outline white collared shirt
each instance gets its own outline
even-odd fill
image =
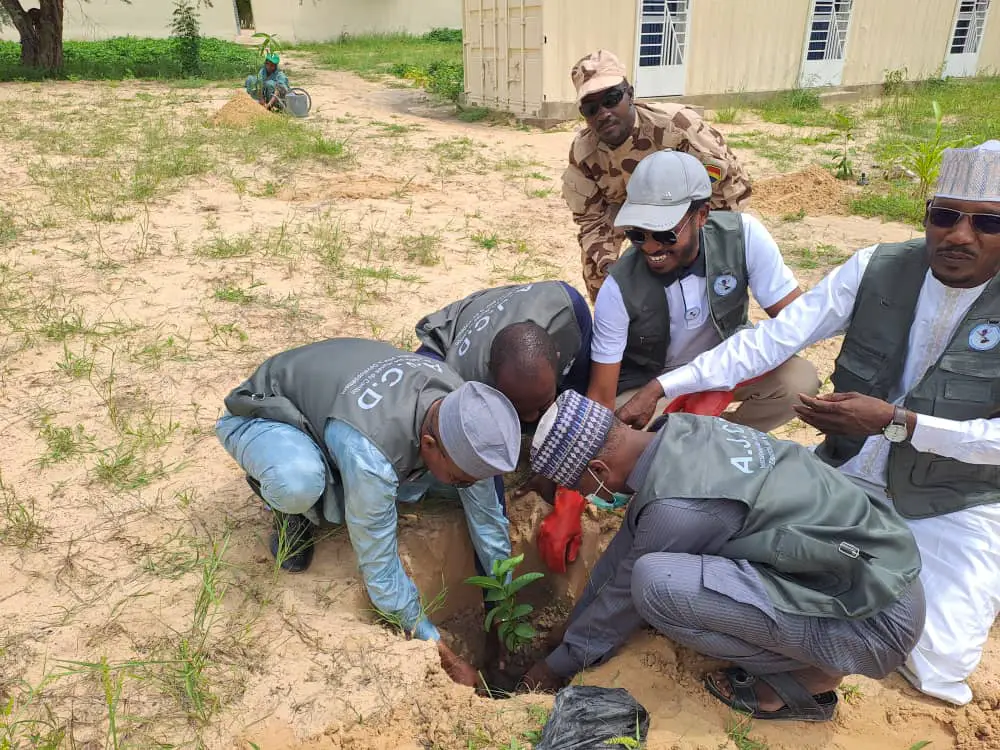
[[[848,326],[862,278],[876,246],[863,249],[783,310],[776,318],[759,323],[755,328],[741,331],[716,348],[701,355],[686,366],[661,376],[659,380],[668,399],[694,392],[730,389],[744,380],[768,372],[807,346],[844,332]],[[900,382],[889,396],[890,400],[899,402],[941,355],[959,325],[987,284],[971,289],[953,289],[942,284],[928,272],[920,292],[913,325],[909,333],[908,352]],[[911,443],[917,450],[976,464],[1000,465],[1000,418],[959,421],[919,414]],[[868,437],[860,453],[841,467],[845,473],[884,488],[889,444],[882,435]]]
[[[710,318],[707,279],[693,274],[665,288],[669,313],[670,336],[664,369],[668,371],[686,364],[700,354],[717,346],[722,341]],[[797,288],[798,283],[793,273],[786,265],[774,240],[760,221],[748,214],[742,214],[749,288],[758,303],[765,308],[775,304]],[[591,360],[600,364],[615,364],[622,361],[627,341],[629,319],[620,288],[613,277],[609,276],[604,280],[595,302]]]

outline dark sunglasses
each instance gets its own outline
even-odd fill
[[[647,241],[647,235],[655,241],[660,244],[667,245],[675,245],[678,241],[678,232],[683,230],[685,226],[689,223],[694,214],[689,214],[687,219],[672,230],[649,232],[639,229],[631,229],[624,232],[625,237],[636,246],[640,246]]]
[[[601,108],[608,109],[612,109],[620,104],[626,93],[625,87],[621,86],[606,91],[603,97],[599,100],[584,102],[580,104],[579,109],[580,113],[586,118],[590,118],[596,116]]]
[[[928,223],[939,228],[951,228],[957,225],[963,217],[968,216],[975,231],[982,234],[1000,234],[1000,214],[968,213],[949,208],[934,206],[929,206],[927,212]]]

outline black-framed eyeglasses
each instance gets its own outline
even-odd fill
[[[957,225],[963,217],[969,217],[973,228],[977,233],[991,235],[1000,234],[1000,214],[978,213],[971,213],[959,211],[955,209],[938,206],[929,205],[927,211],[927,219],[929,224],[939,228],[951,228]]]
[[[668,245],[674,245],[679,241],[678,233],[681,232],[690,221],[694,214],[689,214],[687,219],[675,228],[671,230],[649,232],[641,229],[631,229],[624,232],[626,238],[636,246],[640,246],[647,241],[650,237],[659,244]]]
[[[590,118],[596,116],[601,108],[608,109],[612,109],[618,106],[624,97],[626,92],[626,88],[623,84],[606,91],[601,99],[581,103],[579,107],[580,113],[586,118]]]

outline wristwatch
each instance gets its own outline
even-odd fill
[[[883,428],[883,435],[890,443],[900,443],[905,442],[908,438],[908,431],[906,419],[906,410],[897,405],[894,409],[893,417],[890,423]]]

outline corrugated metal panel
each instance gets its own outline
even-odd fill
[[[546,0],[543,19],[545,39],[544,80],[546,101],[556,103],[575,103],[575,91],[570,76],[571,67],[583,56],[601,47],[614,52],[630,72],[630,79],[634,78],[637,11],[639,6],[637,0]]]
[[[691,95],[762,91],[770,91],[794,87],[798,78],[811,2],[804,0],[769,0],[765,2],[733,2],[729,0],[693,0],[687,60],[685,93]]]
[[[542,105],[542,0],[464,0],[464,52],[467,102],[524,116],[538,116]]]
[[[850,36],[842,81],[843,85],[881,83],[887,70],[906,68],[910,79],[920,79],[934,75],[944,63],[957,6],[954,0],[856,0],[853,4]]]
[[[978,64],[980,72],[993,75],[1000,75],[1000,2],[993,0],[987,17],[986,25],[980,47],[979,60]]]

